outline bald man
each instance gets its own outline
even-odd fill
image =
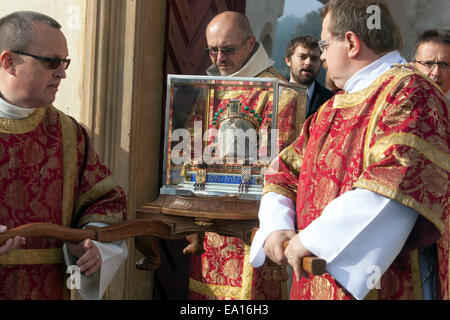
[[[206,33],[207,42],[208,46],[207,50],[213,64],[206,72],[210,75],[237,76],[247,71],[242,69],[252,56],[260,62],[265,64],[253,67],[259,68],[260,72],[272,66],[273,62],[269,58],[263,47],[257,43],[248,21],[246,17],[234,12],[225,12],[216,16],[210,23],[207,28]],[[248,66],[253,66],[255,62],[250,62]],[[259,54],[255,55],[256,51]],[[256,77],[256,74],[251,75]]]
[[[249,262],[249,247],[239,238],[222,236],[215,233],[206,233],[203,244],[205,251],[203,255],[193,257],[189,286],[191,299],[223,299],[227,298],[242,299],[283,299],[281,281],[265,281],[262,275],[264,268],[253,269]],[[277,78],[287,82],[285,78],[272,67],[275,62],[269,58],[264,48],[255,38],[247,18],[240,13],[227,11],[215,16],[208,25],[206,30],[207,50],[213,64],[207,69],[207,74],[211,76]],[[227,104],[231,96],[233,100],[238,99],[241,103],[241,113],[244,119],[256,119],[258,129],[271,126],[272,98],[264,91],[254,88],[248,90],[228,91],[226,96],[215,105],[211,115],[220,119],[208,119],[209,128],[214,127],[218,129],[226,123],[225,118]],[[278,115],[277,128],[281,128],[279,132],[280,151],[297,137],[299,128],[304,121],[306,108],[306,87],[303,94],[299,95],[295,90],[287,90],[282,93],[278,107]]]

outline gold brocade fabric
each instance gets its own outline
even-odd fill
[[[13,251],[7,255],[0,256],[0,265],[6,265],[27,264],[31,265],[48,264],[60,264],[64,263],[64,258],[63,253],[61,249],[31,249],[29,250],[17,250]]]
[[[309,123],[305,123],[302,134],[290,147],[297,155],[293,157],[279,157],[275,166],[269,170],[265,177],[265,191],[275,191],[275,187],[290,191],[297,185],[296,202],[298,230],[302,230],[318,217],[330,202],[344,193],[355,188],[364,188],[397,201],[415,210],[434,226],[441,237],[438,242],[439,266],[439,276],[442,290],[437,295],[446,298],[449,292],[448,275],[449,257],[448,253],[449,203],[449,169],[450,139],[449,106],[441,91],[423,77],[406,68],[397,66],[381,76],[365,90],[351,94],[343,92],[337,94],[325,104]],[[380,299],[412,299],[422,297],[420,285],[420,268],[417,262],[417,255],[413,250],[401,253],[381,279],[381,288],[376,295]],[[335,291],[341,287],[330,275],[322,277],[329,281],[320,286],[325,292],[317,290],[317,284],[323,282],[315,277],[299,282],[294,282],[291,295],[292,299],[313,299],[320,297],[341,298]],[[430,235],[412,232],[411,239],[427,239]],[[297,169],[298,158],[302,159],[301,170]],[[343,298],[352,298],[347,292]]]
[[[285,299],[287,296],[286,283],[264,280],[265,268],[254,269],[251,265],[249,259],[249,248],[240,238],[221,236],[215,233],[206,233],[203,245],[205,253],[200,256],[193,256],[189,283],[190,291],[189,299],[235,299],[244,300]],[[292,142],[297,136],[305,117],[306,111],[306,97],[299,94],[292,90],[286,90],[280,95],[277,118],[278,137],[281,151]],[[209,112],[212,116],[218,109],[215,105],[224,105],[222,100],[235,99],[239,98],[243,104],[242,108],[248,106],[261,116],[261,125],[258,129],[271,127],[272,98],[272,94],[267,92],[254,92],[250,94],[236,90],[224,91],[214,90],[214,109]],[[257,76],[263,78],[283,78],[274,69],[270,68]],[[210,120],[207,127],[211,127]]]
[[[31,131],[35,129],[41,122],[46,114],[46,109],[49,107],[41,107],[43,108],[38,108],[28,117],[24,119],[12,119],[0,118],[0,132],[4,133],[13,134],[23,134]]]
[[[53,107],[40,108],[27,118],[19,120],[9,121],[0,120],[0,160],[3,164],[0,168],[0,224],[13,228],[29,223],[44,222],[67,226],[79,226],[80,221],[101,221],[118,222],[126,218],[126,198],[121,188],[109,183],[111,172],[99,160],[97,155],[93,149],[86,131],[76,122]],[[28,238],[23,250],[18,250],[0,258],[0,299],[10,299],[21,300],[38,299],[43,300],[64,299],[63,290],[66,286],[65,280],[66,270],[62,257],[62,241],[56,239],[43,237]],[[101,181],[106,181],[109,187],[102,188],[102,192],[98,192],[96,185],[102,185]],[[82,199],[89,200],[84,204],[80,203],[79,195],[83,195]],[[97,193],[97,198],[88,195],[92,192]],[[76,216],[74,215],[76,207],[80,209]]]

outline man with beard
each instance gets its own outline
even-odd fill
[[[287,47],[285,60],[286,64],[290,69],[290,82],[296,83],[308,87],[307,98],[307,102],[306,119],[315,112],[316,112],[320,106],[334,95],[334,93],[322,86],[315,80],[319,72],[322,63],[320,57],[321,53],[318,44],[318,40],[308,35],[304,35],[295,38],[290,41]]]

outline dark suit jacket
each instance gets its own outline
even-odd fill
[[[311,105],[305,119],[307,118],[318,110],[320,106],[332,97],[335,93],[329,90],[321,85],[316,81],[315,80],[315,85],[311,101]]]

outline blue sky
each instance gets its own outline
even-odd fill
[[[300,17],[302,17],[311,11],[316,10],[322,7],[323,5],[322,3],[316,0],[285,0],[284,16],[285,15],[292,15]]]

